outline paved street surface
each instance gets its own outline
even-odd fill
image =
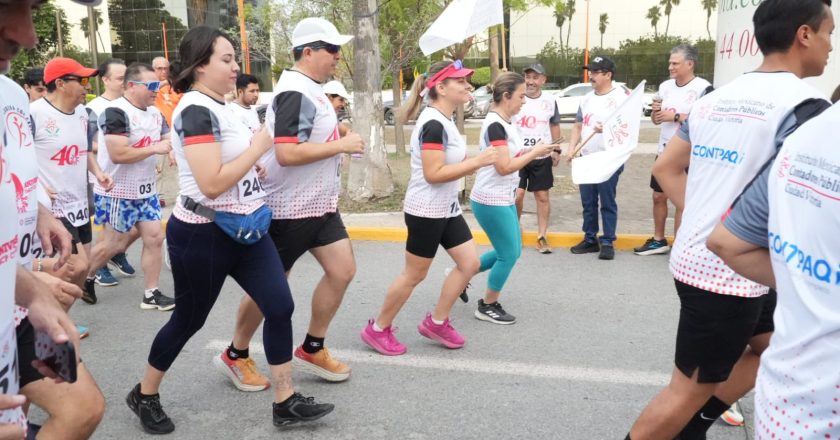
[[[475,278],[468,306],[459,302],[453,311],[454,324],[468,340],[464,349],[449,351],[420,336],[415,327],[433,305],[449,258],[440,256],[397,320],[399,339],[409,347],[407,355],[391,358],[374,353],[361,342],[358,334],[368,319],[376,314],[385,290],[402,265],[403,243],[355,242],[358,272],[326,342],[335,356],[350,363],[355,372],[347,383],[329,384],[296,372],[296,387],[302,392],[336,404],[336,411],[316,423],[280,430],[271,425],[271,391],[250,394],[235,390],[210,362],[230,340],[236,307],[243,293],[234,282],[227,283],[203,330],[192,339],[173,366],[161,390],[163,405],[177,425],[173,439],[239,438],[244,439],[294,438],[299,439],[622,439],[645,404],[667,381],[671,370],[678,305],[667,267],[667,256],[639,257],[620,251],[613,262],[598,261],[595,255],[574,256],[564,249],[546,257],[526,248],[501,301],[520,321],[513,326],[498,326],[473,319],[474,305],[486,283],[485,273]],[[82,342],[82,356],[104,392],[109,407],[94,439],[147,439],[123,399],[141,376],[152,338],[169,316],[167,312],[141,311],[142,279],[121,279],[121,286],[97,289],[100,301],[95,307],[79,302],[72,311],[74,320],[91,328],[92,336]],[[295,343],[301,343],[308,319],[311,291],[320,275],[314,260],[308,255],[298,262],[290,280],[296,298]],[[749,439],[746,429],[724,426],[719,421],[707,437],[711,440]],[[261,344],[253,344],[252,353],[263,370],[267,370]],[[171,274],[164,268],[160,289],[172,295]],[[129,260],[139,268],[139,245],[130,250]],[[751,420],[752,399],[746,399],[747,419]],[[36,423],[44,416],[34,413]]]

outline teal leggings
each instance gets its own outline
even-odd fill
[[[489,206],[471,201],[471,206],[477,220],[486,233],[494,249],[480,256],[481,265],[480,272],[490,270],[488,281],[488,288],[497,292],[501,292],[504,285],[521,253],[522,244],[519,222],[515,205],[505,206]]]

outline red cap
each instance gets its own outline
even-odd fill
[[[44,69],[44,84],[49,84],[57,79],[67,75],[74,75],[83,78],[96,76],[98,72],[97,69],[87,68],[83,66],[75,60],[68,58],[63,58],[59,57],[51,60],[47,63]]]
[[[461,60],[457,60],[438,72],[425,82],[425,89],[432,89],[439,83],[450,78],[461,78],[471,76],[474,72],[472,69],[464,68]]]

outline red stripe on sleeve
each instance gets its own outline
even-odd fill
[[[495,147],[498,146],[506,146],[508,145],[507,140],[497,140],[493,141],[490,141],[490,145]]]
[[[441,151],[445,148],[443,148],[443,144],[439,143],[423,143],[421,147],[421,150],[434,150]]]
[[[732,212],[732,208],[730,207],[722,216],[720,220],[721,221],[725,221],[731,213]]]
[[[274,138],[274,143],[295,143],[295,144],[299,142],[299,140],[297,136],[280,136]]]
[[[196,136],[184,137],[184,145],[192,145],[206,143],[212,143],[217,141],[213,135],[198,135]]]

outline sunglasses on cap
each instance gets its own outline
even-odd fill
[[[329,53],[334,55],[340,52],[341,47],[337,45],[331,44],[324,42],[315,42],[317,43],[308,44],[299,47],[294,50],[301,51],[307,47],[314,50],[325,49]]]
[[[77,81],[83,86],[88,86],[90,82],[90,78],[86,77],[67,76],[65,77],[58,78],[66,82],[73,81]]]
[[[474,71],[471,69],[464,68],[462,60],[456,60],[435,74],[429,79],[425,83],[424,97],[426,91],[433,88],[438,84],[449,78],[463,78],[472,75]]]
[[[129,80],[128,82],[136,84],[140,84],[146,86],[149,92],[157,92],[160,88],[161,82],[159,81],[154,81],[146,82],[134,80]]]

